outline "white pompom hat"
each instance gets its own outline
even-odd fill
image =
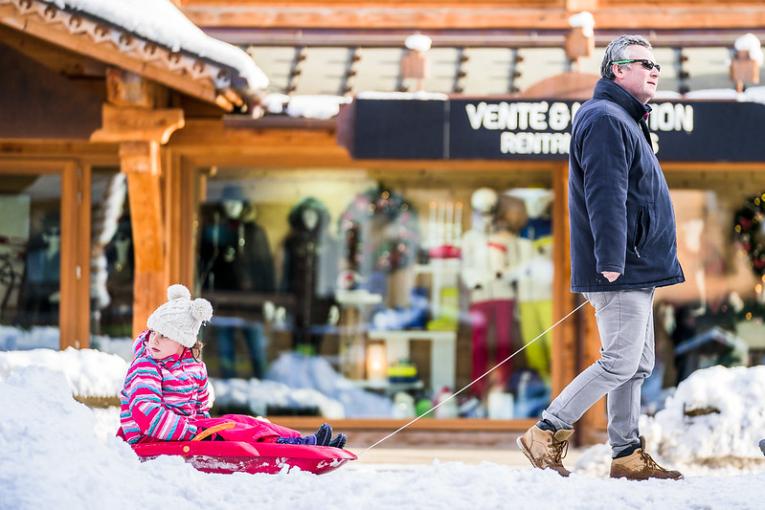
[[[210,302],[202,298],[191,300],[191,295],[188,289],[180,284],[173,284],[167,290],[168,302],[158,307],[149,317],[147,323],[148,328],[189,348],[194,347],[202,323],[211,320],[213,310]]]

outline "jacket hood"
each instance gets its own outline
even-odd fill
[[[298,231],[305,231],[320,232],[324,230],[329,223],[330,218],[329,211],[323,203],[314,197],[308,197],[301,200],[298,204],[293,207],[288,216],[288,221],[291,228]],[[304,223],[302,218],[303,214],[307,210],[312,210],[316,212],[318,216],[318,220],[316,226],[312,229],[308,229]]]

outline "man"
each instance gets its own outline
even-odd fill
[[[655,62],[650,43],[641,36],[620,36],[608,45],[601,67],[601,79],[595,87],[593,99],[584,104],[574,119],[570,152],[570,184],[569,191],[571,238],[572,291],[583,293],[594,307],[602,345],[601,358],[577,376],[560,394],[543,414],[543,419],[518,439],[518,445],[535,467],[553,469],[565,477],[570,473],[562,466],[562,458],[575,423],[594,403],[607,393],[609,443],[612,448],[611,477],[637,479],[657,478],[680,479],[681,473],[662,469],[644,450],[644,442],[638,431],[641,386],[654,367],[653,297],[655,288],[684,282],[684,276],[677,258],[675,220],[667,184],[653,150],[646,121],[650,108],[647,104],[655,95],[661,68]]]

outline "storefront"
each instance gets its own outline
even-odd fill
[[[533,340],[533,345],[462,393],[454,406],[445,406],[395,441],[432,444],[459,438],[471,444],[512,444],[513,434],[528,427],[553,395],[599,355],[597,335],[590,311],[575,315],[547,333],[541,334],[580,303],[568,289],[567,161],[569,127],[581,99],[565,86],[572,75],[562,73],[540,89],[531,81],[536,71],[529,65],[522,94],[504,95],[356,96],[337,119],[305,120],[276,116],[220,115],[227,98],[201,98],[177,80],[174,98],[162,104],[182,110],[182,119],[166,115],[154,146],[143,140],[144,160],[161,166],[145,184],[129,183],[136,140],[123,132],[98,139],[91,136],[105,125],[101,104],[114,101],[101,78],[88,93],[14,60],[3,67],[29,70],[26,83],[53,83],[55,87],[8,91],[3,102],[19,114],[0,131],[0,264],[0,320],[5,348],[90,346],[110,352],[122,351],[167,283],[180,281],[215,303],[216,317],[204,331],[209,374],[220,381],[257,378],[224,386],[243,395],[248,410],[229,400],[229,409],[278,416],[281,423],[307,429],[328,417],[338,429],[351,429],[361,442],[378,438],[380,430],[393,430],[451,394]],[[656,293],[657,375],[646,384],[647,409],[694,369],[716,363],[760,364],[764,353],[761,233],[765,184],[765,152],[757,137],[765,106],[754,102],[708,102],[679,99],[656,102],[650,126],[675,202],[680,256],[688,283]],[[606,423],[602,403],[580,423],[580,441],[597,441]],[[41,106],[37,116],[20,114],[24,99]],[[589,90],[594,77],[577,75],[579,90]],[[519,66],[518,48],[505,48]],[[674,48],[656,48],[671,57]],[[3,57],[23,60],[16,51]],[[227,395],[218,398],[223,411]]]
[[[411,100],[396,97],[356,100],[338,119],[338,144],[332,128],[254,128],[256,121],[230,119],[227,126],[199,123],[179,132],[170,145],[192,169],[196,206],[191,237],[196,264],[185,263],[187,280],[215,303],[220,319],[207,330],[208,364],[214,377],[263,375],[285,387],[310,387],[343,403],[341,426],[362,430],[391,429],[464,385],[537,336],[581,302],[568,291],[567,132],[578,103],[572,100],[452,99]],[[688,282],[656,293],[657,375],[646,386],[646,408],[657,405],[669,389],[695,369],[717,363],[758,364],[762,355],[761,273],[757,273],[758,240],[743,249],[735,227],[741,224],[754,236],[746,211],[758,206],[750,199],[765,189],[764,156],[756,135],[765,107],[754,102],[656,102],[651,127],[675,201],[680,255]],[[593,317],[587,311],[569,319],[460,396],[457,407],[416,423],[404,443],[469,431],[495,445],[528,425],[552,395],[599,354]],[[315,423],[327,407],[309,399],[272,411],[304,415],[286,419],[299,427]],[[585,417],[583,440],[595,439],[606,423],[602,407]],[[226,347],[233,339],[235,355],[226,367]]]

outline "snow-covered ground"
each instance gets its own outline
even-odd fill
[[[219,475],[199,473],[179,459],[163,458],[141,464],[128,446],[113,435],[119,421],[116,410],[93,410],[72,400],[72,381],[64,371],[55,371],[41,363],[8,363],[8,353],[0,353],[7,367],[0,375],[0,510],[52,508],[61,509],[140,508],[150,510],[172,507],[188,509],[259,508],[277,509],[350,508],[592,508],[760,508],[765,494],[765,469],[754,457],[745,469],[714,469],[698,464],[674,463],[686,473],[686,480],[637,482],[609,480],[604,475],[608,462],[608,449],[601,446],[583,452],[570,479],[562,479],[553,473],[491,463],[438,462],[418,465],[353,463],[327,475],[317,476],[293,470],[276,475]],[[760,368],[728,373],[723,368],[687,385],[692,391],[679,388],[674,399],[693,394],[705,408],[717,403],[721,412],[693,418],[710,420],[736,410],[742,398],[751,399],[759,389]],[[718,418],[719,423],[704,422],[709,435],[708,444],[721,444],[729,454],[747,456],[754,450],[732,448],[721,434],[742,434],[746,427],[735,429],[722,427],[724,419]],[[664,430],[656,440],[659,446],[680,432],[670,419],[657,418]],[[743,414],[753,426],[757,416],[751,410]],[[763,409],[762,399],[754,399],[749,408]],[[750,393],[725,393],[735,387],[741,391],[748,385]],[[672,415],[675,404],[669,402],[666,411]],[[690,432],[689,437],[701,437],[701,432]]]
[[[190,509],[251,508],[288,509],[339,508],[590,508],[759,508],[765,493],[765,472],[693,475],[680,482],[629,482],[576,473],[567,480],[555,474],[486,463],[475,465],[454,462],[412,466],[355,464],[323,476],[294,471],[275,475],[216,475],[199,473],[179,459],[163,458],[140,464],[129,447],[111,434],[117,416],[103,411],[95,412],[73,401],[63,375],[40,367],[25,367],[15,371],[0,384],[0,507],[4,509],[102,509],[140,508],[150,510],[171,507]]]

